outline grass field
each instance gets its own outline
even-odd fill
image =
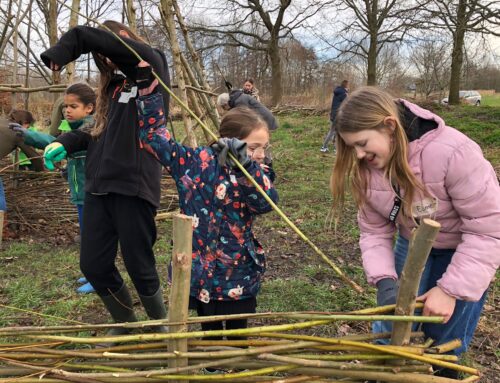
[[[273,212],[256,220],[256,234],[269,252],[268,269],[259,298],[258,311],[293,311],[298,310],[343,311],[375,305],[375,290],[366,285],[357,244],[359,232],[355,218],[355,209],[349,203],[345,215],[335,228],[329,224],[329,210],[332,202],[328,188],[328,181],[334,158],[332,154],[321,154],[319,149],[328,127],[327,116],[307,116],[293,114],[280,117],[280,127],[272,136],[275,168],[278,176],[276,186],[280,195],[280,206],[290,219],[350,277],[366,289],[364,294],[356,293],[337,279],[332,269],[323,261]],[[0,326],[62,324],[68,319],[91,323],[108,322],[108,317],[95,294],[80,296],[75,292],[76,280],[80,275],[78,264],[78,247],[74,245],[67,247],[56,247],[41,233],[5,243],[0,256],[0,319]],[[438,107],[436,111],[444,117],[448,124],[462,130],[480,144],[500,175],[500,107],[482,106],[453,108]],[[498,373],[498,311],[498,282],[491,287],[487,308],[481,321],[473,352],[466,363],[487,366],[487,377]],[[171,225],[168,220],[159,224],[159,235],[155,249],[162,282],[166,285],[167,265],[169,257]],[[348,323],[349,332],[367,331],[366,326]],[[324,333],[336,332],[335,325],[323,329]],[[138,303],[136,308],[142,318],[146,317]],[[498,102],[497,97],[490,102]]]
[[[496,93],[492,95],[483,95],[482,98],[482,105],[485,106],[500,107],[500,93]]]

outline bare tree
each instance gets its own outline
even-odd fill
[[[428,22],[431,26],[449,31],[452,37],[453,43],[451,58],[450,89],[448,99],[449,104],[459,104],[460,79],[461,75],[464,57],[464,48],[465,36],[469,33],[492,34],[496,36],[500,36],[500,8],[496,0],[489,1],[477,0],[432,0],[433,7],[429,9],[429,18],[433,18]]]
[[[411,59],[418,73],[417,86],[418,91],[427,99],[432,93],[437,91],[442,92],[448,84],[449,76],[449,41],[441,41],[436,38],[432,38],[421,42],[415,47],[412,53]],[[438,95],[441,99],[442,94]]]
[[[134,5],[134,1],[132,0],[123,0],[123,10],[125,14],[129,26],[133,31],[137,31],[136,7]]]
[[[283,91],[282,76],[282,63],[280,51],[280,41],[292,35],[293,31],[305,23],[327,5],[331,1],[307,0],[292,3],[292,0],[282,0],[278,1],[266,0],[225,0],[220,8],[216,9],[212,6],[212,10],[227,16],[224,18],[220,17],[212,25],[204,24],[191,25],[193,29],[211,34],[228,37],[231,42],[224,45],[232,45],[250,50],[264,51],[271,61],[272,104],[277,105],[281,100]],[[220,41],[225,40],[221,36]]]
[[[404,0],[400,1],[392,0],[338,0],[338,12],[346,12],[352,16],[346,17],[341,22],[342,27],[338,33],[338,42],[326,42],[350,59],[354,56],[362,58],[366,63],[367,75],[367,85],[376,85],[378,81],[377,74],[377,58],[384,47],[390,44],[399,43],[403,41],[410,31],[419,25],[419,13],[423,6],[427,4],[429,0]]]
[[[71,11],[69,23],[69,29],[70,29],[78,25],[78,13],[80,9],[80,0],[72,0]],[[68,83],[72,83],[74,79],[75,73],[75,64],[76,63],[72,62],[66,66],[66,70],[67,78]]]

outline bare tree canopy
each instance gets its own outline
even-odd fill
[[[249,0],[245,1],[237,0],[226,0],[221,2],[220,8],[216,7],[215,11],[219,10],[227,17],[209,22],[192,24],[192,29],[205,32],[210,35],[219,36],[224,45],[243,47],[249,50],[265,52],[271,63],[272,93],[272,104],[277,105],[281,100],[283,91],[282,82],[282,61],[280,49],[280,42],[293,34],[297,28],[313,17],[331,2],[327,1],[307,0],[300,2],[292,2],[292,0],[271,1]]]
[[[433,0],[431,6],[427,11],[429,15],[428,23],[431,27],[446,30],[451,34],[453,42],[450,79],[449,104],[458,104],[459,100],[460,80],[464,55],[464,44],[466,34],[470,33],[491,34],[496,36],[500,36],[500,8],[498,1],[468,0]]]

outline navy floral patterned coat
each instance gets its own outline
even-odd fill
[[[252,232],[252,224],[254,215],[266,213],[272,210],[271,206],[242,173],[237,170],[219,166],[216,153],[209,147],[190,148],[174,141],[166,127],[161,94],[156,93],[152,95],[141,97],[137,100],[141,145],[155,156],[167,169],[175,181],[178,190],[180,209],[183,214],[195,217],[193,237],[193,257],[190,295],[205,303],[214,300],[230,301],[248,299],[256,296],[259,290],[261,277],[265,270],[265,256],[264,251]],[[278,195],[271,181],[272,177],[267,169],[262,168],[257,162],[251,162],[247,170],[275,203],[278,199]]]

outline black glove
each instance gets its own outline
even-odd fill
[[[136,82],[138,89],[142,89],[147,88],[151,85],[155,78],[154,77],[152,73],[152,68],[150,65],[146,65],[148,66],[137,67],[136,76],[135,82]]]
[[[28,129],[25,128],[21,125],[17,123],[9,123],[9,129],[10,129],[15,132],[16,136],[24,138],[26,136]]]
[[[247,143],[235,138],[229,138],[225,137],[220,139],[212,145],[213,150],[218,154],[218,162],[220,166],[228,166],[233,168],[237,167],[235,163],[231,158],[230,160],[228,153],[230,153],[239,161],[244,168],[251,162],[251,160],[247,153]]]
[[[135,81],[138,89],[139,96],[145,96],[149,95],[154,92],[159,83],[157,79],[156,79],[153,74],[152,68],[149,64],[145,66],[137,66],[136,77]]]
[[[397,292],[398,286],[397,288],[397,283],[394,279],[390,278],[386,278],[381,280],[376,284],[377,288],[377,305],[382,306],[394,304],[396,303]]]

